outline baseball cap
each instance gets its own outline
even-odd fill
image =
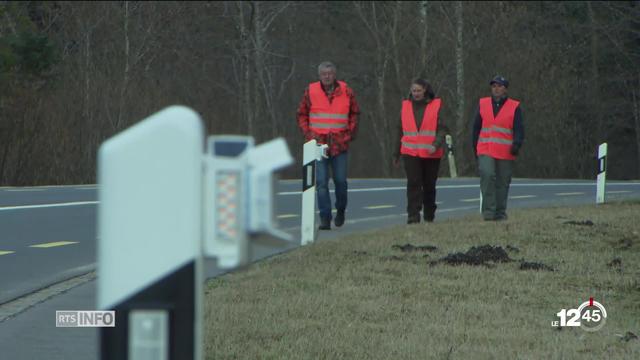
[[[496,83],[508,88],[509,84],[508,80],[506,79],[502,76],[498,75],[499,76],[495,76],[490,82],[490,85]]]

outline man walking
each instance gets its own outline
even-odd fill
[[[330,166],[335,189],[335,207],[337,211],[334,224],[338,227],[344,225],[347,202],[347,159],[349,144],[354,140],[357,129],[357,122],[360,111],[353,90],[343,81],[336,81],[336,66],[330,62],[322,62],[318,67],[319,81],[311,83],[306,89],[297,111],[297,121],[306,141],[314,139],[320,144],[328,144],[328,158],[324,158],[317,163],[316,178],[316,185],[319,211],[321,220],[319,230],[331,230],[332,211],[331,200],[328,187],[329,171]]]
[[[485,221],[498,221],[507,219],[506,211],[508,194],[512,173],[512,165],[524,141],[524,129],[521,110],[519,101],[509,98],[507,94],[508,80],[501,76],[496,76],[490,81],[491,91],[491,97],[481,98],[474,118],[472,135],[473,147],[478,163],[480,175],[480,184],[482,196],[482,214]]]

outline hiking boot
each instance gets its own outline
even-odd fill
[[[330,221],[330,219],[325,218],[321,218],[319,229],[320,230],[331,230]]]
[[[345,210],[338,210],[334,221],[336,227],[340,227],[344,224],[345,218]]]

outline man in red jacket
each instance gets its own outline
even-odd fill
[[[336,210],[335,225],[339,227],[344,224],[347,201],[347,159],[349,144],[354,140],[357,129],[357,121],[360,110],[353,91],[345,82],[336,80],[336,66],[330,62],[323,62],[318,67],[319,81],[311,83],[306,89],[297,111],[297,121],[306,141],[314,139],[320,144],[328,144],[328,158],[322,160],[317,164],[316,177],[316,186],[321,223],[319,229],[324,230],[330,230],[330,223],[332,219],[332,211],[331,200],[328,187],[329,167],[331,167],[336,199],[335,206]]]

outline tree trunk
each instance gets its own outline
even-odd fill
[[[637,166],[637,178],[640,179],[640,98],[639,100],[640,94],[640,74],[639,72],[636,85],[638,86],[637,90],[633,89],[632,91],[633,107],[633,114],[635,126],[636,145],[637,155],[637,160],[636,158]]]
[[[464,25],[463,10],[463,6],[462,1],[456,1],[455,5],[456,25],[456,42],[455,53],[456,75],[456,95],[457,99],[456,118],[456,131],[455,129],[456,139],[453,140],[461,145],[465,130],[465,126],[464,111],[465,107],[464,76],[464,59],[463,36]]]
[[[420,57],[419,70],[420,71],[416,72],[422,76],[426,76],[427,58],[427,47],[428,25],[428,11],[427,7],[428,5],[428,1],[421,1],[419,10],[421,19],[422,31],[420,41]]]
[[[124,4],[124,57],[125,63],[123,71],[123,78],[122,85],[120,89],[119,100],[118,112],[116,122],[114,128],[116,131],[120,129],[122,125],[122,121],[124,104],[129,80],[130,64],[130,50],[129,27],[129,1],[125,1]]]
[[[254,130],[254,104],[252,91],[251,66],[251,48],[249,30],[245,18],[245,8],[242,2],[236,3],[238,10],[238,22],[240,34],[240,69],[242,76],[242,84],[240,85],[241,95],[241,102],[238,104],[241,116],[246,126],[247,135],[252,135]]]

